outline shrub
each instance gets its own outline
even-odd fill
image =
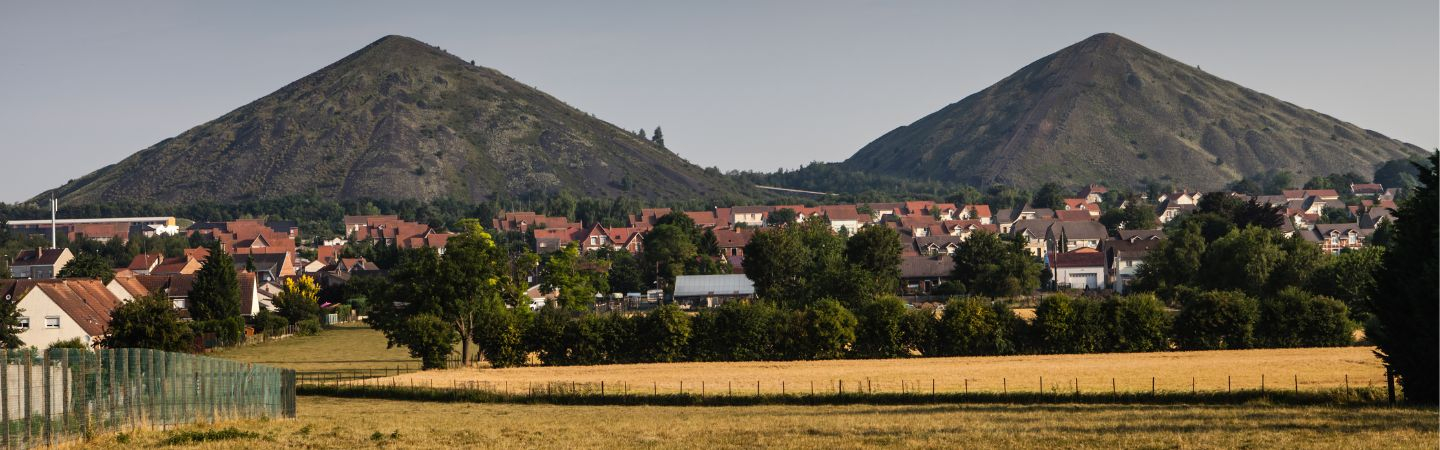
[[[533,320],[531,309],[522,307],[510,308],[497,298],[487,298],[483,305],[473,333],[473,341],[492,367],[498,368],[522,365],[526,362],[528,355],[524,338]]]
[[[1105,331],[1102,322],[1100,303],[1087,298],[1073,298],[1064,294],[1055,294],[1043,298],[1037,308],[1034,324],[1035,337],[1041,351],[1048,353],[1088,353],[1102,351]]]
[[[194,327],[202,334],[213,333],[221,346],[235,345],[241,342],[244,336],[244,332],[245,324],[243,318],[239,316],[233,316],[231,317],[192,322]]]
[[[406,331],[397,334],[397,344],[405,346],[411,356],[420,359],[424,370],[445,368],[448,356],[452,353],[454,346],[459,340],[459,336],[450,325],[435,315],[429,314],[419,314],[406,319],[403,326]]]
[[[267,336],[277,336],[283,334],[289,325],[289,321],[283,317],[266,309],[262,309],[251,318],[252,326],[257,330]]]
[[[626,354],[633,345],[634,330],[631,322],[627,317],[616,314],[585,314],[567,324],[565,338],[571,353],[571,361],[576,364],[599,364],[623,362],[627,359]]]
[[[803,349],[795,354],[801,358],[830,359],[842,357],[856,339],[856,329],[859,319],[835,299],[823,299],[807,307],[801,317],[803,343]]]
[[[639,347],[645,352],[644,358],[649,361],[660,362],[671,362],[681,360],[685,355],[686,347],[690,344],[692,333],[692,326],[690,317],[674,305],[664,305],[652,311],[645,317],[640,327],[640,333],[643,344]]]
[[[571,320],[571,314],[553,302],[548,302],[535,316],[532,325],[528,331],[529,337],[527,341],[542,363],[546,365],[559,365],[570,364],[569,348],[565,338],[566,328]]]
[[[58,340],[50,344],[47,348],[54,349],[88,349],[91,347],[84,343],[80,337],[64,340]]]
[[[911,348],[905,338],[902,325],[905,321],[907,304],[902,300],[893,296],[884,296],[871,301],[863,306],[860,318],[860,326],[855,347],[860,356],[885,358],[909,355]]]
[[[1174,328],[1175,341],[1180,348],[1188,350],[1239,349],[1252,347],[1254,327],[1258,316],[1258,307],[1255,300],[1237,291],[1207,291],[1182,300],[1181,310],[1175,321]]]
[[[1289,287],[1272,296],[1264,298],[1259,302],[1259,321],[1256,326],[1257,345],[1268,347],[1318,347],[1347,345],[1353,341],[1352,333],[1356,326],[1348,319],[1348,309],[1341,301],[1328,297],[1314,295],[1295,287]]]
[[[297,334],[304,335],[313,335],[318,333],[321,331],[322,327],[318,319],[314,318],[310,318],[296,322]]]
[[[945,311],[939,322],[939,350],[947,355],[995,355],[1012,353],[1015,348],[1011,333],[1010,321],[1015,317],[1001,302],[990,302],[975,298],[964,299],[953,299],[946,304]]]
[[[706,310],[694,319],[697,357],[705,360],[742,361],[776,359],[779,355],[777,348],[777,330],[782,324],[782,315],[773,305],[763,302],[730,301],[717,308]]]
[[[190,325],[180,321],[178,315],[171,302],[162,292],[152,295],[141,297],[122,304],[112,313],[111,320],[100,343],[107,348],[146,348],[176,352],[190,351],[193,346],[193,336]]]
[[[1169,334],[1172,328],[1171,320],[1162,303],[1152,294],[1134,294],[1125,296],[1113,296],[1106,299],[1102,306],[1107,331],[1108,351],[1123,352],[1143,352],[1164,350],[1169,348]]]
[[[907,311],[903,324],[902,330],[906,343],[912,348],[927,356],[936,356],[941,354],[939,332],[940,323],[934,308],[916,308]]]

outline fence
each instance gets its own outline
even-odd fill
[[[391,377],[422,371],[418,365],[368,368],[296,371],[296,384],[326,384],[340,382]],[[467,367],[466,363],[462,362],[458,356],[453,356],[446,359],[446,369],[455,369]],[[472,366],[479,362],[472,359],[467,365]]]
[[[295,373],[291,370],[199,356],[142,349],[85,350],[81,349],[51,349],[42,351],[31,349],[0,351],[0,424],[0,443],[6,449],[24,449],[53,445],[106,432],[247,417],[295,417]]]

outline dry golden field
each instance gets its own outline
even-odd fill
[[[409,402],[301,397],[296,420],[245,421],[126,435],[122,444],[114,434],[84,445],[87,449],[158,448],[248,449],[265,448],[699,448],[1062,448],[1285,448],[1384,449],[1435,448],[1437,412],[1402,408],[1281,407],[1260,405],[1231,406],[1001,405],[683,407],[617,406],[575,406]],[[217,430],[232,426],[258,436],[167,446],[163,444],[186,431]]]
[[[1345,387],[1347,376],[1351,387],[1384,386],[1384,370],[1367,346],[1334,348],[1282,349],[1070,355],[1051,355],[774,362],[682,363],[488,369],[480,368],[419,372],[370,382],[374,383],[444,387],[477,383],[496,389],[522,390],[531,385],[551,382],[606,383],[609,392],[678,392],[683,381],[685,392],[699,392],[703,383],[707,394],[754,394],[757,380],[764,393],[807,393],[813,382],[816,392],[833,392],[843,379],[847,393],[863,384],[876,392],[929,391],[933,382],[937,392],[1010,392],[1039,390],[1042,376],[1046,391],[1074,392],[1077,380],[1081,392],[1109,392],[1113,390],[1149,392],[1153,379],[1157,391],[1189,391],[1193,388],[1200,391],[1226,391],[1228,381],[1233,389],[1258,389],[1263,375],[1267,390],[1294,390],[1297,380],[1301,391]]]
[[[386,348],[386,340],[382,334],[359,322],[351,322],[327,329],[313,336],[296,336],[254,345],[218,350],[207,356],[264,364],[304,371],[366,369],[414,369],[419,367],[419,360],[410,357],[404,347]]]

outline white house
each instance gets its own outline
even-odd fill
[[[1076,251],[1060,253],[1051,253],[1050,262],[1056,286],[1090,290],[1105,289],[1106,275],[1105,255],[1097,250],[1090,248],[1083,248]]]
[[[20,311],[20,337],[25,345],[44,349],[58,341],[78,339],[88,345],[95,345],[107,328],[113,311],[122,301],[98,279],[50,279],[46,280],[0,280],[0,291],[5,301],[15,301]]]

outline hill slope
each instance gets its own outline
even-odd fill
[[[476,201],[496,195],[567,191],[590,197],[625,195],[650,200],[707,198],[751,192],[716,172],[708,172],[662,148],[491,69],[475,66],[425,43],[407,37],[388,36],[269,95],[54,190],[66,203],[93,203],[126,199],[164,203],[219,202],[306,195],[330,199],[428,199],[447,198]]]
[[[1168,175],[1176,185],[1202,189],[1218,188],[1232,180],[1271,169],[1292,171],[1304,177],[1351,171],[1368,175],[1378,162],[1425,153],[1422,149],[1242,87],[1167,57],[1117,35],[1105,33],[1094,36],[1038,60],[997,83],[906,126],[893,130],[865,146],[843,164],[849,169],[977,184],[1003,183],[1030,186],[1052,181],[1075,185],[1098,181],[1122,184]]]

